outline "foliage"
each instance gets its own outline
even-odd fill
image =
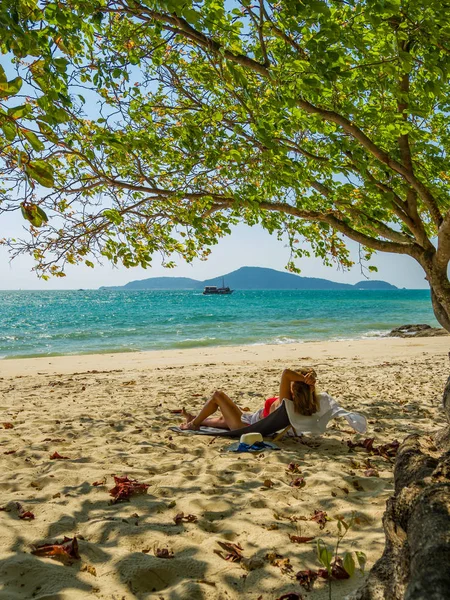
[[[16,52],[14,44],[32,30],[30,54],[40,57],[26,69],[39,97],[18,120],[3,117],[3,132],[14,166],[30,185],[36,180],[42,186],[23,192],[27,206],[38,205],[52,218],[31,226],[32,239],[8,243],[13,252],[34,252],[39,272],[61,274],[64,262],[94,264],[87,256],[104,257],[127,266],[149,265],[155,252],[161,252],[169,267],[175,253],[190,261],[197,256],[206,258],[211,248],[236,223],[259,224],[277,236],[288,235],[292,255],[288,267],[295,271],[295,259],[306,254],[305,239],[326,263],[352,264],[344,241],[346,236],[360,243],[364,260],[377,250],[411,255],[423,266],[432,289],[436,311],[450,315],[450,286],[446,272],[450,251],[449,177],[446,171],[449,142],[450,16],[439,0],[326,0],[308,2],[231,0],[129,0],[63,1],[38,9],[34,0],[21,0],[22,13],[18,21],[6,7],[1,14],[9,33],[2,51]],[[18,83],[1,79],[0,88],[14,95]],[[81,111],[79,89],[88,88],[90,101]],[[6,210],[15,206],[13,198],[3,202]],[[39,121],[38,130],[25,127],[26,123]],[[19,145],[26,147],[26,156],[20,154]],[[22,61],[23,49],[13,60]]]
[[[332,580],[346,579],[353,576],[356,570],[356,564],[352,552],[346,551],[342,557],[339,556],[339,548],[342,541],[348,532],[354,525],[356,518],[354,512],[348,524],[341,516],[337,518],[338,531],[336,544],[334,550],[331,550],[322,539],[317,540],[317,556],[320,563],[325,569],[324,573],[319,572],[319,576],[325,576],[329,584],[328,588],[330,600],[332,596],[331,592]],[[366,561],[366,555],[360,551],[356,551],[355,554],[360,572],[364,573]]]

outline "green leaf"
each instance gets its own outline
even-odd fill
[[[103,214],[108,220],[117,225],[119,225],[123,222],[123,218],[119,211],[115,209],[108,209],[103,211]]]
[[[35,180],[41,185],[49,188],[54,186],[54,172],[53,167],[49,164],[41,160],[36,160],[29,163],[25,166],[26,171],[30,178]]]
[[[359,569],[362,573],[364,573],[367,560],[366,554],[364,552],[360,551],[356,551],[355,553],[358,561]]]
[[[21,118],[30,112],[30,106],[25,104],[26,105],[22,105],[14,107],[8,108],[8,115],[15,119]]]
[[[8,122],[4,122],[1,126],[2,129],[6,139],[11,142],[15,139],[17,133],[17,129],[16,128],[12,123]]]
[[[7,83],[7,77],[4,69],[2,65],[0,63],[0,86]]]
[[[350,577],[352,577],[355,571],[355,563],[352,555],[349,551],[344,554],[343,564],[344,570],[348,573]]]
[[[47,123],[38,120],[37,122],[40,132],[48,139],[53,142],[57,142],[58,138],[58,136],[54,134],[54,133],[50,126],[46,124]]]
[[[32,224],[33,226],[38,227],[42,226],[43,223],[48,222],[48,218],[45,212],[37,205],[33,203],[26,203],[21,203],[21,208],[22,216]]]
[[[0,82],[0,97],[6,98],[17,94],[20,90],[22,86],[23,82],[22,77],[18,77],[8,82]]]
[[[317,539],[317,553],[319,562],[326,568],[329,573],[331,572],[331,563],[333,556],[333,554],[328,548],[322,539]]]
[[[44,145],[39,139],[34,132],[28,131],[30,130],[21,129],[21,133],[24,135],[35,151],[42,151],[45,147]]]

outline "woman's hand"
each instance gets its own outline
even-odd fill
[[[316,382],[316,374],[312,371],[304,375],[304,376],[303,382],[312,387],[314,387]]]

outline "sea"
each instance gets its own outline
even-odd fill
[[[74,290],[70,291],[0,291],[0,358],[10,358],[141,351],[219,346],[297,343],[320,340],[358,339],[385,336],[392,328],[408,323],[427,323],[433,326],[438,326],[432,311],[429,290],[417,290],[365,291],[361,290],[317,291],[284,290],[280,291],[238,291],[226,296],[205,296],[199,291]]]

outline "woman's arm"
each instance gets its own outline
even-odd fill
[[[281,400],[285,398],[291,400],[292,400],[291,383],[298,381],[306,383],[309,385],[314,385],[316,380],[315,372],[311,368],[311,371],[307,373],[303,374],[289,369],[285,369],[282,374],[280,384],[279,399]]]

